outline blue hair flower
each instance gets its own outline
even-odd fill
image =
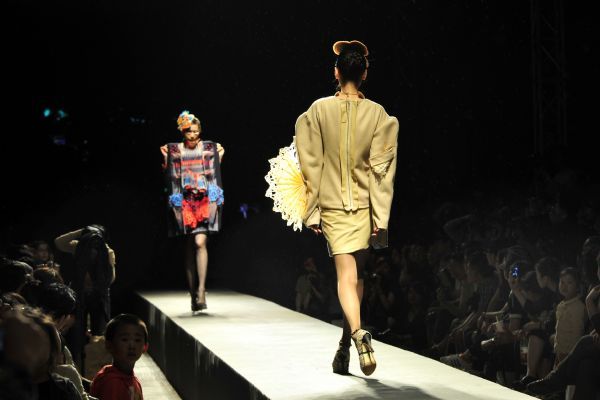
[[[182,206],[183,196],[181,193],[176,193],[169,196],[169,204],[173,207],[180,207]]]

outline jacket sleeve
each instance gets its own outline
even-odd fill
[[[313,104],[309,109],[298,118],[295,128],[296,144],[301,171],[307,187],[307,204],[305,213],[303,217],[303,221],[306,226],[316,225],[320,225],[319,194],[319,190],[323,166],[323,146],[320,128],[318,121],[316,106]]]
[[[371,145],[369,161],[371,170],[369,176],[369,194],[371,205],[374,227],[387,230],[394,188],[394,180],[396,171],[397,159],[397,143],[399,126],[396,118],[388,115],[382,108],[378,120]]]

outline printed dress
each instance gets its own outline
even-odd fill
[[[224,199],[221,180],[219,155],[217,149],[217,144],[211,141],[202,141],[193,149],[186,148],[182,143],[167,143],[167,160],[165,174],[168,197],[168,231],[169,237],[201,233],[215,233],[220,230],[222,209]]]

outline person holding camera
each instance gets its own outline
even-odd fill
[[[92,336],[101,336],[111,315],[110,300],[110,288],[116,277],[115,269],[116,261],[115,251],[107,244],[108,235],[105,226],[93,224],[84,228],[63,234],[54,240],[56,248],[74,256],[74,269],[70,283],[77,296],[76,323],[67,336],[75,362],[83,372],[83,347],[86,341],[88,315],[90,322],[89,330]]]

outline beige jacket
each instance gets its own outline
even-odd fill
[[[387,229],[393,193],[393,188],[396,166],[398,127],[397,119],[388,115],[380,105],[361,96],[360,100],[346,100],[336,96],[327,97],[315,101],[306,112],[300,115],[296,123],[296,144],[302,173],[307,185],[307,209],[303,219],[306,226],[320,224],[320,209],[340,209],[351,211],[363,208],[370,208],[374,226],[381,229]]]

